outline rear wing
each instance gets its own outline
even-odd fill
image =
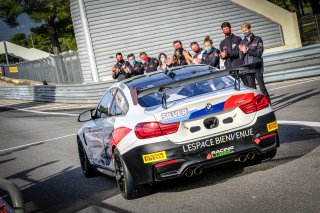
[[[165,93],[166,89],[175,88],[181,86],[187,85],[192,83],[204,81],[208,79],[217,78],[229,75],[233,76],[235,80],[235,84],[234,85],[236,90],[240,90],[240,77],[245,74],[254,72],[254,68],[256,68],[256,64],[247,64],[249,65],[244,65],[242,66],[229,69],[222,70],[218,70],[215,68],[210,66],[208,67],[212,70],[208,73],[190,78],[169,82],[158,86],[143,88],[140,89],[135,91],[135,98],[141,97],[147,94],[158,92],[162,92],[162,107],[166,109],[167,108],[166,99],[166,95]],[[174,80],[176,75],[174,72],[175,68],[170,70],[166,70],[165,73],[169,77]]]
[[[158,86],[143,88],[137,90],[138,97],[140,97],[150,93],[162,91],[166,89],[167,88],[174,88],[180,86],[186,85],[192,83],[202,81],[209,79],[221,77],[225,76],[230,75],[234,77],[236,81],[236,89],[239,89],[239,86],[240,76],[245,74],[254,72],[253,70],[256,66],[256,64],[249,64],[247,65],[242,65],[242,66],[229,69],[221,70],[220,71],[213,67],[209,66],[210,69],[212,67],[211,72],[201,75],[186,79],[185,79],[174,81],[164,84]],[[174,69],[170,69],[172,70],[166,70],[165,73],[169,77],[175,80],[175,76]]]

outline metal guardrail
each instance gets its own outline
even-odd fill
[[[20,99],[32,101],[57,102],[66,103],[98,103],[101,97],[104,93],[115,81],[105,81],[107,82],[84,84],[46,86],[23,86],[1,87],[0,90],[0,98],[13,99]],[[273,82],[320,75],[320,44],[309,46],[300,48],[264,54],[263,59],[264,57],[265,82]]]
[[[19,189],[15,184],[8,181],[4,179],[0,178],[0,189],[4,189],[5,191],[9,192],[12,201],[14,212],[17,213],[24,213],[24,204],[23,199],[21,193]]]

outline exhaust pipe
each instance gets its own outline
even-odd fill
[[[193,171],[194,174],[197,175],[201,175],[202,173],[202,168],[200,167],[196,167]]]
[[[192,169],[188,169],[185,174],[186,177],[192,177],[194,173]]]
[[[237,160],[237,161],[241,162],[245,162],[247,159],[247,155],[240,155]]]
[[[251,160],[255,158],[255,153],[253,152],[249,152],[246,157],[247,157],[247,159]]]

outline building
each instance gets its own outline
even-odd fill
[[[152,57],[157,57],[161,51],[170,56],[173,52],[172,41],[181,40],[186,50],[190,50],[189,45],[193,40],[202,44],[204,37],[208,35],[214,40],[214,46],[218,46],[224,36],[220,28],[222,22],[229,21],[233,28],[233,33],[242,37],[240,27],[243,22],[251,22],[253,32],[263,38],[266,51],[275,51],[302,46],[295,14],[286,11],[264,0],[167,0],[83,0],[71,0],[71,11],[81,64],[84,82],[97,82],[111,79],[111,68],[115,63],[115,56],[116,52],[122,52],[125,58],[129,53],[134,53],[137,59],[141,51],[145,51]]]

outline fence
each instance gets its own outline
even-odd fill
[[[4,87],[0,88],[0,98],[19,99],[34,101],[59,102],[64,103],[97,103],[108,87],[109,87],[116,81],[105,81],[107,82],[84,84],[67,85],[45,86],[20,86]],[[266,54],[264,56],[265,77],[265,81],[268,82],[280,81],[298,78],[314,76],[320,75],[320,44],[294,49]]]
[[[4,75],[11,78],[21,79],[25,79],[37,81],[47,81],[48,83],[61,84],[68,84],[83,83],[83,79],[79,57],[77,52],[68,52],[58,55],[50,56],[50,57],[32,61],[28,61],[8,66],[4,66]]]
[[[310,15],[304,16],[299,19],[299,22],[301,30],[302,30],[301,35],[304,44],[305,43],[319,43],[320,41],[320,14],[315,14],[317,15]]]

